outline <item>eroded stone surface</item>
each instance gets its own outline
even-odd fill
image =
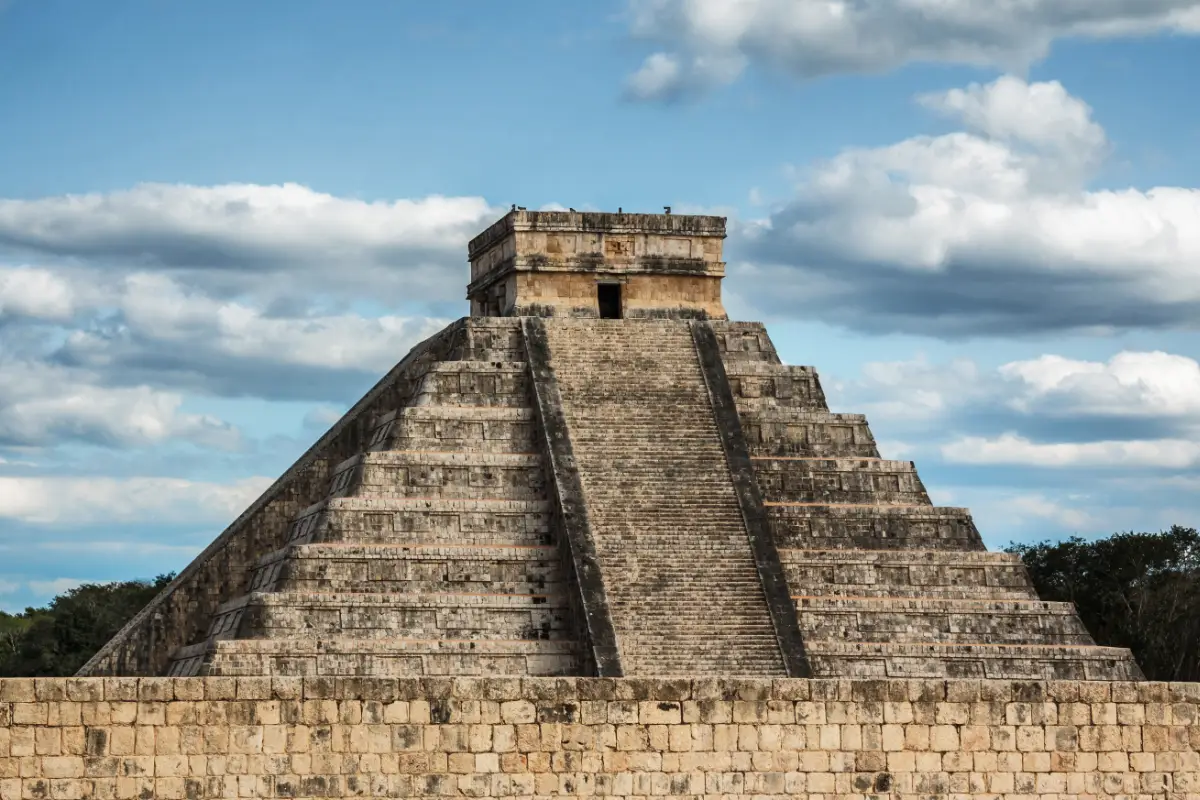
[[[1200,798],[1200,685],[1110,681],[626,679],[211,678],[0,680],[0,798],[188,798],[202,800],[242,797],[573,797],[804,798],[935,797],[984,798]]]
[[[1011,555],[988,553],[967,509],[933,507],[913,463],[883,459],[865,416],[829,410],[816,368],[782,364],[764,325],[723,320],[719,291],[724,220],[715,217],[527,212],[519,208],[470,243],[472,313],[417,347],[82,670],[85,675],[348,675],[785,674],[836,676],[1126,679],[1140,676],[1127,651],[1096,647],[1069,605],[1040,603],[1021,565]],[[620,285],[618,319],[595,319],[614,280]]]

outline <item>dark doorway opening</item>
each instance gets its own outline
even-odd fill
[[[597,294],[600,317],[606,319],[621,319],[621,284],[597,284]]]

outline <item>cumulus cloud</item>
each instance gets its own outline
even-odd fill
[[[797,196],[760,222],[744,225],[731,245],[732,277],[748,300],[765,313],[799,313],[871,332],[904,331],[948,337],[1060,330],[1086,331],[1194,326],[1200,315],[1200,225],[1200,191],[1189,188],[1088,190],[1085,180],[1107,151],[1106,139],[1086,106],[1055,82],[1034,84],[1008,76],[989,84],[923,97],[922,103],[958,117],[968,130],[937,136],[920,136],[882,148],[850,150],[814,168],[797,188]]]
[[[0,321],[7,317],[29,317],[54,321],[68,321],[74,312],[76,303],[75,291],[65,277],[49,270],[29,267],[15,268],[0,268]]]
[[[1077,360],[1052,354],[1006,363],[988,370],[969,359],[961,358],[942,363],[931,362],[922,356],[907,361],[866,362],[855,380],[830,381],[829,389],[839,403],[848,403],[870,415],[895,420],[928,420],[968,410],[996,413],[1006,411],[1028,417],[1112,419],[1155,419],[1187,425],[1200,425],[1200,363],[1190,357],[1158,351],[1120,351],[1106,361]]]
[[[159,391],[146,386],[107,387],[100,384],[100,376],[86,370],[72,369],[37,361],[0,360],[0,372],[5,376],[0,385],[0,444],[8,446],[45,446],[72,440],[112,446],[154,445],[172,439],[182,439],[206,446],[228,449],[238,446],[241,440],[238,429],[212,416],[182,412],[183,397],[177,393]]]
[[[432,197],[371,202],[323,194],[298,184],[200,186],[144,184],[125,191],[27,200],[0,198],[0,256],[8,255],[9,265],[0,264],[0,355],[90,372],[106,389],[132,388],[345,403],[405,355],[409,348],[447,323],[443,317],[462,301],[467,240],[502,212],[478,197]]]
[[[222,297],[183,282],[178,274],[142,271],[118,275],[77,268],[0,269],[0,324],[7,308],[20,311],[0,327],[0,355],[91,372],[95,382],[112,387],[145,387],[225,395],[346,401],[368,379],[388,370],[416,343],[442,328],[448,320],[421,316],[370,316],[347,310],[330,314],[310,307],[273,308],[254,298]],[[66,292],[39,294],[38,286],[65,287]],[[34,287],[29,292],[3,291],[8,286]],[[323,296],[315,290],[309,300],[314,303]]]
[[[1191,358],[1160,352],[1121,351],[1106,361],[1085,361],[1048,354],[984,369],[968,359],[936,364],[923,359],[865,364],[856,380],[829,382],[831,402],[840,409],[867,413],[879,432],[929,443],[943,461],[955,464],[1056,469],[1120,469],[1187,470],[1200,467],[1200,364]]]
[[[1103,362],[1074,360],[1053,355],[1007,364],[999,368],[999,374],[1021,384],[1023,391],[1008,402],[1018,410],[1065,416],[1081,415],[1191,418],[1200,423],[1200,363],[1189,357],[1160,352],[1130,352],[1124,351]]]
[[[115,523],[153,522],[162,524],[179,523],[229,523],[272,483],[272,478],[253,477],[226,484],[167,478],[140,477],[121,479],[102,478],[20,477],[0,477],[0,518],[39,524],[81,525],[100,522]]]
[[[466,275],[465,254],[467,240],[502,213],[480,197],[440,197],[376,201],[337,197],[292,183],[280,185],[229,184],[212,187],[146,183],[124,191],[32,199],[0,199],[0,247],[48,257],[81,259],[118,270],[156,268],[175,271],[178,279],[232,292],[252,286],[267,294],[285,294],[298,278],[308,287],[363,289],[372,285],[377,298],[457,299]]]
[[[1094,468],[1155,468],[1182,469],[1200,466],[1200,441],[1188,440],[1124,441],[1105,441],[1074,443],[1037,443],[1013,433],[1007,433],[996,438],[964,437],[941,447],[942,458],[952,463],[983,465],[1020,465],[1051,468],[1081,467]]]
[[[626,85],[631,94],[641,99],[659,100],[733,81],[750,62],[803,79],[836,73],[878,73],[913,62],[955,63],[1018,70],[1046,56],[1055,40],[1068,37],[1113,38],[1164,32],[1187,34],[1200,33],[1200,1],[1186,0],[902,0],[631,0],[629,8],[633,36],[665,43],[669,49],[651,54]],[[726,65],[725,69],[712,70],[712,61]]]

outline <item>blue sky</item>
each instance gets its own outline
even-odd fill
[[[143,577],[182,567],[416,340],[464,312],[465,241],[512,204],[654,211],[663,206],[729,215],[727,306],[736,318],[766,320],[786,362],[817,365],[835,410],[867,412],[886,456],[915,459],[936,503],[970,506],[989,544],[1196,524],[1200,501],[1200,129],[1190,76],[1200,73],[1200,0],[861,2],[836,14],[838,3],[694,0],[570,3],[241,2],[8,0],[0,10],[0,609],[19,609],[82,581]]]

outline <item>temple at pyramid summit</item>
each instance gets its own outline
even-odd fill
[[[703,676],[1141,680],[1128,650],[1097,646],[1070,603],[1040,601],[1017,556],[987,551],[967,509],[933,506],[912,462],[884,459],[863,416],[828,409],[815,367],[783,365],[762,323],[729,321],[721,301],[725,218],[710,216],[512,210],[469,243],[469,314],[414,348],[81,670],[83,676]]]

